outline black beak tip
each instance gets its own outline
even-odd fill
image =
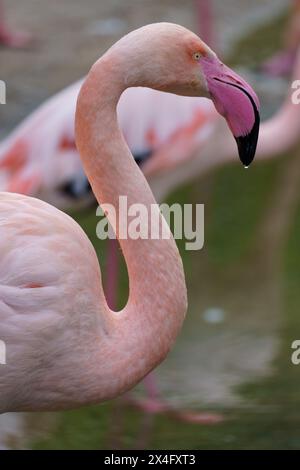
[[[248,135],[240,137],[235,138],[238,147],[239,157],[241,161],[241,162],[245,167],[249,167],[249,166],[252,162],[255,156],[256,150],[257,142],[253,141],[253,138],[251,138],[251,134],[248,134]]]
[[[259,133],[260,121],[260,117],[256,108],[255,110],[255,122],[253,127],[250,133],[246,134],[245,136],[235,137],[236,142],[238,147],[239,157],[242,163],[246,169],[250,165],[254,158],[256,153],[258,139]]]

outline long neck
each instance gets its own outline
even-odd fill
[[[258,143],[257,156],[262,159],[271,158],[289,150],[299,143],[300,129],[300,104],[294,104],[292,98],[296,90],[289,84],[289,91],[284,103],[278,112],[273,117],[262,124]],[[300,49],[299,47],[294,68],[292,81],[299,80],[300,70]]]
[[[168,239],[119,239],[127,266],[130,290],[127,306],[119,313],[112,312],[105,305],[105,314],[114,320],[115,328],[112,338],[111,353],[115,355],[115,363],[121,364],[119,373],[123,378],[122,391],[138,381],[163,359],[173,343],[181,327],[186,311],[186,290],[182,263],[172,236]],[[119,196],[127,196],[128,207],[136,203],[142,204],[149,214],[155,203],[152,193],[143,175],[135,163],[118,126],[116,108],[119,98],[125,88],[124,79],[125,71],[120,70],[109,57],[104,56],[93,67],[81,90],[77,104],[76,121],[76,141],[83,165],[99,205],[110,204],[115,208],[118,221],[119,213]],[[167,228],[159,212],[159,208],[155,205],[156,219]]]
[[[296,105],[292,103],[291,96],[289,96],[284,104],[281,108],[275,115],[275,116],[264,123],[261,128],[260,137],[258,144],[257,154],[258,158],[264,159],[273,157],[287,151],[295,146],[299,142],[300,130],[300,105]]]

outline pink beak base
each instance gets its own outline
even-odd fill
[[[239,156],[241,161],[245,167],[248,167],[254,158],[256,151],[259,132],[260,120],[259,108],[260,108],[258,97],[248,83],[228,67],[223,64],[216,56],[210,57],[201,57],[200,62],[207,81],[208,89],[217,111],[225,118],[238,146]]]

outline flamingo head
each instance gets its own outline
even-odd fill
[[[158,23],[143,27],[130,33],[122,39],[111,49],[123,63],[124,71],[125,87],[136,86],[144,86],[181,95],[200,96],[211,98],[218,112],[225,118],[232,133],[237,142],[240,159],[245,166],[249,166],[255,155],[258,137],[260,120],[259,113],[259,101],[255,93],[248,83],[237,74],[221,62],[213,51],[195,34],[183,27],[168,23]]]

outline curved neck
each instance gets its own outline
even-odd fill
[[[263,158],[267,158],[275,156],[292,149],[295,145],[299,143],[300,127],[300,104],[296,104],[293,102],[295,98],[299,99],[299,92],[291,86],[295,80],[299,80],[300,68],[300,47],[298,50],[293,72],[292,77],[292,82],[289,86],[289,91],[283,104],[273,117],[262,124],[258,143],[257,156]]]
[[[292,103],[291,96],[288,96],[284,104],[276,114],[274,117],[264,122],[261,127],[260,136],[258,143],[257,154],[257,158],[270,158],[292,149],[299,141],[300,131],[300,105],[296,105]]]
[[[183,269],[176,245],[171,235],[169,239],[119,239],[127,266],[129,279],[129,300],[122,312],[117,313],[110,311],[106,304],[106,314],[113,318],[116,327],[113,334],[115,345],[113,352],[121,364],[125,360],[130,362],[131,367],[126,363],[123,389],[138,381],[162,360],[170,348],[180,329],[186,310],[186,290]],[[108,53],[93,66],[82,88],[78,99],[76,117],[76,141],[86,174],[99,204],[111,204],[116,209],[117,221],[119,216],[119,196],[126,196],[128,207],[136,203],[141,204],[151,214],[150,207],[156,215],[155,219],[166,228],[166,223],[160,214],[151,191],[143,175],[136,164],[118,126],[116,108],[120,96],[125,88],[126,70],[122,70],[122,66],[117,66]]]

